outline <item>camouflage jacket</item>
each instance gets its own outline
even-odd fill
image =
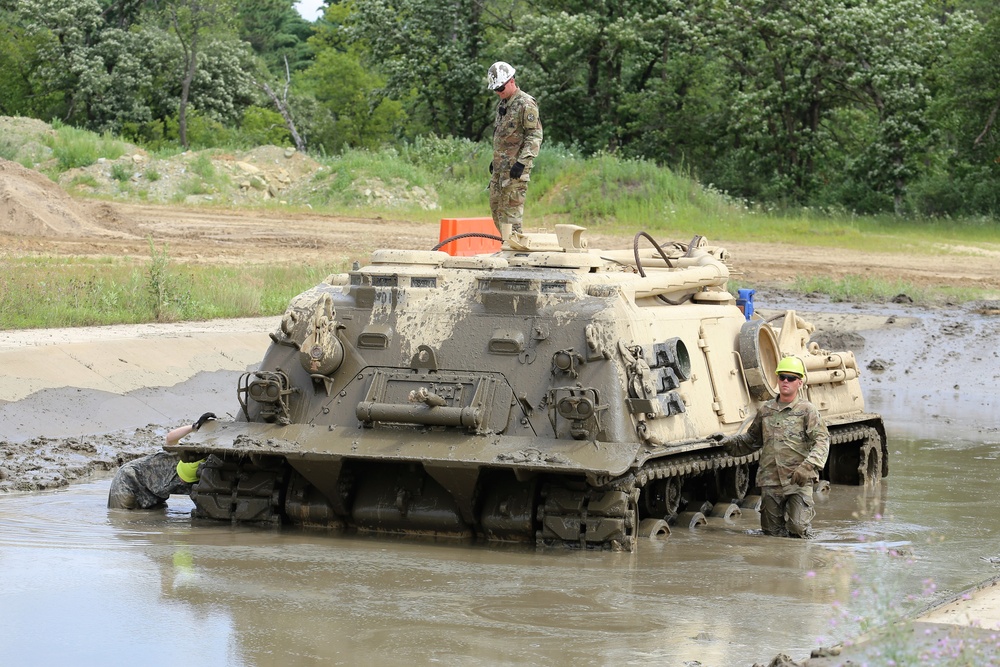
[[[182,481],[177,472],[178,457],[168,452],[161,451],[128,462],[121,467],[113,479],[109,491],[108,508],[147,509],[155,507],[168,500],[171,494],[190,494],[193,484]]]
[[[817,472],[825,466],[829,450],[829,434],[815,406],[802,398],[797,398],[791,404],[783,404],[774,399],[762,405],[749,428],[743,433],[726,439],[725,444],[727,451],[735,455],[744,455],[762,449],[756,481],[758,486],[791,486],[792,472],[804,461],[808,461]]]
[[[525,168],[520,180],[528,181],[534,158],[538,155],[543,137],[542,126],[536,101],[522,90],[518,90],[510,99],[500,101],[496,109],[493,140],[493,178],[497,180],[508,178],[511,166],[516,162],[521,162]]]

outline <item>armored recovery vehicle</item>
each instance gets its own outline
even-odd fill
[[[661,530],[689,497],[729,502],[743,497],[752,485],[758,455],[731,457],[708,435],[745,429],[761,403],[777,395],[775,365],[785,355],[799,356],[808,372],[803,392],[819,409],[831,433],[831,453],[822,477],[836,483],[869,485],[888,473],[881,416],[866,412],[853,352],[823,350],[808,341],[813,328],[792,310],[766,320],[752,310],[752,299],[735,299],[727,290],[730,254],[700,238],[661,245],[641,232],[630,251],[590,251],[580,226],[557,225],[554,234],[513,234],[494,255],[452,256],[442,251],[375,250],[368,265],[329,278],[292,300],[258,369],[243,375],[236,390],[241,410],[235,422],[216,421],[171,448],[191,461],[211,455],[193,492],[196,517],[242,522],[288,523],[339,529],[633,549],[638,538]]]

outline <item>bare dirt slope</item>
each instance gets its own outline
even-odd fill
[[[383,247],[430,249],[440,240],[437,225],[398,219],[366,218],[294,211],[279,205],[233,210],[212,205],[174,206],[73,199],[47,177],[11,162],[0,160],[0,256],[37,255],[103,256],[149,255],[149,239],[168,248],[171,259],[178,262],[245,263],[272,262],[339,263],[356,260],[365,262],[372,249]],[[869,253],[826,247],[785,246],[742,241],[720,243],[732,252],[743,283],[757,285],[787,282],[798,276],[837,276],[865,274],[906,281],[918,286],[975,286],[1000,289],[1000,248],[936,247],[934,255]],[[589,234],[591,248],[630,248],[632,237]]]

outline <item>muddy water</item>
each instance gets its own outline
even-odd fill
[[[754,511],[692,531],[676,529],[666,541],[643,543],[635,554],[529,550],[231,527],[214,523],[191,525],[189,499],[176,497],[165,512],[107,512],[107,478],[62,491],[0,498],[0,654],[5,664],[174,664],[181,649],[194,665],[415,664],[651,664],[729,666],[769,660],[778,650],[802,658],[816,645],[852,635],[862,622],[880,617],[893,607],[912,611],[996,573],[984,558],[1000,555],[1000,516],[990,503],[1000,445],[962,440],[924,440],[891,438],[892,474],[877,492],[836,485],[819,503],[816,541],[763,538]]]

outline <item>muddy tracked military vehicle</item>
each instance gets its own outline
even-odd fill
[[[235,422],[214,421],[171,449],[191,461],[211,455],[193,492],[195,517],[396,533],[634,550],[638,537],[660,533],[690,498],[729,502],[745,497],[753,482],[758,454],[732,458],[708,435],[737,433],[748,425],[759,405],[777,394],[775,367],[784,354],[799,356],[808,372],[803,392],[819,409],[831,433],[831,453],[822,477],[838,484],[871,484],[888,473],[882,418],[866,411],[852,352],[823,350],[808,341],[813,328],[792,310],[765,321],[752,310],[752,299],[735,299],[727,290],[729,254],[697,237],[690,242],[660,245],[642,232],[627,251],[589,251],[581,227],[558,225],[554,234],[514,235],[495,255],[453,256],[441,251],[376,250],[367,266],[332,276],[292,300],[257,371],[244,374],[236,390],[241,410]]]

